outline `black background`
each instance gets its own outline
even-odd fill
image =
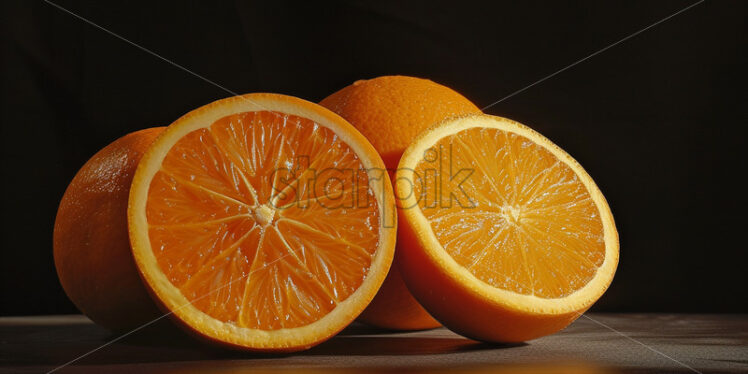
[[[523,122],[544,134],[577,158],[595,179],[609,201],[620,231],[621,257],[617,277],[595,311],[747,312],[748,284],[745,232],[745,174],[746,78],[746,2],[707,1],[485,110]],[[421,76],[451,86],[482,108],[687,6],[694,1],[562,2],[493,2],[447,1],[408,3],[353,2],[296,4],[288,2],[113,2],[60,0],[57,4],[234,92],[279,92],[317,101],[357,79],[393,74]],[[4,3],[2,14],[2,246],[0,254],[0,315],[76,312],[58,284],[52,258],[52,229],[58,202],[75,172],[96,151],[126,133],[146,127],[166,125],[191,109],[232,94],[42,1]]]

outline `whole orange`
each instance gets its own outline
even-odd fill
[[[145,321],[158,316],[158,310],[148,294],[138,274],[131,251],[128,233],[127,212],[130,187],[136,169],[143,154],[165,127],[155,127],[134,132],[120,138],[99,151],[78,171],[65,192],[57,212],[53,239],[55,264],[59,278],[65,292],[78,309],[98,324],[116,331],[133,328]]]
[[[347,120],[363,134],[380,154],[387,168],[392,172],[396,169],[403,152],[422,131],[451,117],[480,113],[480,109],[467,99],[455,91],[447,87],[426,79],[404,76],[383,76],[368,80],[359,80],[322,100],[320,104],[335,112]],[[360,315],[360,321],[383,328],[405,330],[426,329],[440,326],[411,295],[400,276],[396,260],[388,276],[379,292],[367,309]]]

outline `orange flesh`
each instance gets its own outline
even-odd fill
[[[491,128],[471,128],[443,138],[425,153],[415,170],[421,181],[414,186],[415,196],[420,196],[419,205],[441,245],[454,260],[482,281],[494,287],[541,298],[561,298],[569,295],[589,282],[606,259],[603,226],[596,205],[574,171],[550,152],[525,137],[513,133]]]
[[[363,283],[379,241],[379,210],[362,163],[353,151],[330,130],[304,118],[275,112],[260,111],[234,114],[218,120],[208,128],[198,129],[182,137],[169,151],[150,185],[146,210],[151,246],[161,270],[195,307],[216,319],[242,327],[271,330],[304,326],[320,319],[352,294]]]

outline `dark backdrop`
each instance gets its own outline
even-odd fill
[[[616,217],[621,241],[621,264],[610,290],[594,308],[604,311],[745,312],[748,298],[745,234],[745,173],[746,79],[746,2],[707,1],[488,109],[488,113],[502,115],[529,125],[555,141],[581,162],[603,190]],[[400,4],[349,2],[298,5],[283,1],[144,3],[59,0],[58,4],[235,92],[280,92],[316,101],[357,79],[389,74],[419,75],[450,86],[483,107],[685,7],[694,1],[564,2],[496,2],[444,1]],[[94,152],[127,132],[168,123],[194,108],[231,94],[41,1],[5,3],[2,13],[2,246],[0,256],[0,315],[75,312],[57,281],[52,256],[52,230],[57,204],[74,173]]]

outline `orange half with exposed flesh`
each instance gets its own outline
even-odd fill
[[[536,338],[562,329],[588,309],[608,288],[616,270],[619,252],[618,236],[611,211],[600,190],[578,162],[546,138],[529,128],[508,119],[486,115],[476,115],[450,120],[423,133],[403,154],[395,179],[401,226],[398,260],[406,283],[413,294],[430,313],[447,327],[474,339],[498,342],[516,342]]]
[[[318,105],[297,98],[272,94],[250,94],[217,101],[191,112],[174,122],[153,144],[139,164],[131,189],[128,214],[130,236],[135,262],[155,300],[178,321],[201,336],[236,347],[261,351],[291,351],[305,349],[329,338],[353,321],[372,299],[388,272],[393,256],[396,232],[392,190],[381,159],[364,137],[341,117]]]

